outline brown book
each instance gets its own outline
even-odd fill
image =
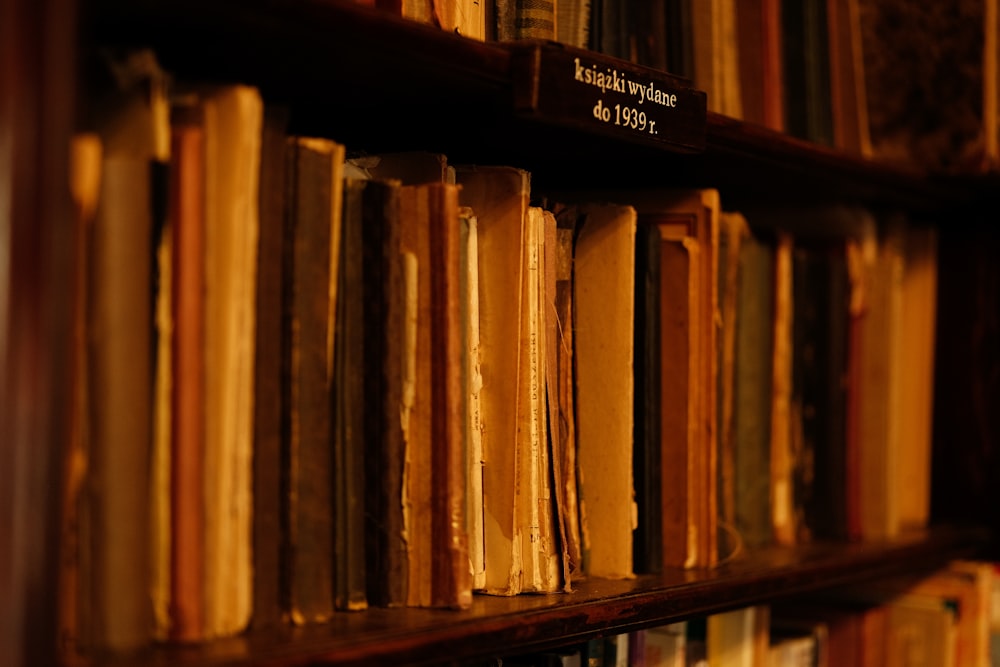
[[[636,214],[629,205],[582,205],[574,256],[574,295],[577,431],[578,445],[579,497],[584,525],[584,570],[589,575],[610,578],[633,577],[632,534],[634,529],[632,451],[634,390],[632,368],[634,360],[633,347]],[[602,326],[587,326],[600,321]]]
[[[552,434],[554,468],[562,473],[556,477],[556,499],[564,539],[570,577],[582,573],[582,543],[578,497],[576,439],[575,383],[573,301],[573,238],[576,221],[572,211],[567,220],[561,211],[557,219],[555,252],[556,276],[554,310],[557,318],[556,329],[556,397],[557,413],[549,428]]]
[[[514,548],[522,538],[515,514],[515,451],[523,435],[519,435],[512,407],[518,405],[518,355],[521,312],[520,301],[521,263],[523,259],[523,227],[528,207],[530,177],[526,171],[505,167],[458,167],[457,180],[461,187],[460,202],[476,212],[478,224],[480,314],[480,346],[483,380],[480,396],[484,427],[483,436],[483,481],[486,563],[485,592],[504,595],[514,595],[520,592],[520,570],[515,565]]]
[[[85,520],[82,493],[87,474],[88,426],[89,416],[87,326],[90,240],[99,199],[102,162],[102,146],[98,134],[83,133],[73,136],[70,154],[70,189],[74,206],[74,221],[73,274],[75,287],[72,297],[72,335],[70,383],[72,393],[69,438],[62,466],[62,493],[60,499],[60,551],[58,619],[58,649],[61,656],[70,657],[80,648],[81,614],[88,610],[84,605],[86,586],[80,575],[86,575],[81,566],[84,559],[81,524]]]
[[[154,524],[153,503],[162,508],[170,502],[163,487],[152,495],[153,475],[154,304],[153,297],[154,198],[153,165],[165,161],[169,139],[166,101],[161,74],[139,77],[143,84],[97,104],[103,120],[99,132],[103,153],[99,201],[95,216],[88,263],[87,370],[89,404],[87,446],[89,496],[83,509],[82,546],[80,631],[84,644],[122,650],[147,644],[154,632],[154,538],[161,538],[167,528],[159,521]],[[162,588],[155,590],[156,601],[163,602]]]
[[[871,154],[867,103],[864,74],[864,61],[862,51],[859,0],[827,0],[826,7],[830,57],[830,93],[832,117],[833,146],[850,153],[866,156]]]
[[[794,241],[789,234],[779,234],[776,242],[774,263],[775,267],[773,337],[773,362],[771,384],[771,429],[770,450],[771,524],[775,542],[786,546],[795,544],[796,539],[792,472],[792,423],[791,406],[792,384],[792,324],[794,316],[793,310],[792,258]]]
[[[206,226],[205,354],[206,420],[204,469],[206,544],[205,576],[206,596],[205,618],[207,636],[233,635],[243,630],[249,621],[252,605],[252,465],[256,279],[258,228],[258,186],[263,107],[259,91],[249,86],[231,85],[205,91],[201,99],[205,129],[206,181]]]
[[[432,429],[432,469],[433,479],[432,522],[433,562],[432,602],[435,607],[468,608],[472,601],[472,580],[469,568],[468,537],[466,529],[465,484],[466,468],[465,458],[467,394],[462,362],[466,323],[461,317],[460,296],[460,244],[459,189],[453,185],[434,183],[425,187],[431,245],[431,305]]]
[[[937,233],[934,228],[912,226],[906,232],[904,255],[904,272],[902,280],[901,333],[899,344],[901,348],[899,414],[901,455],[898,468],[899,518],[902,527],[925,528],[929,520],[933,407],[937,296]]]
[[[738,38],[740,92],[744,120],[780,131],[784,128],[784,120],[781,51],[780,0],[744,0],[736,5],[739,29]]]
[[[332,505],[334,536],[333,578],[335,608],[342,610],[357,611],[367,608],[365,544],[364,537],[364,494],[365,490],[364,455],[369,443],[366,425],[366,370],[364,364],[367,344],[364,313],[365,306],[363,254],[364,250],[364,210],[363,195],[367,181],[348,179],[343,182],[340,254],[337,276],[332,393],[329,397],[332,414]]]
[[[404,445],[400,413],[403,389],[404,306],[402,258],[400,254],[400,222],[399,181],[371,180],[365,184],[362,200],[363,212],[364,298],[366,341],[364,349],[366,371],[365,394],[372,432],[365,458],[365,514],[367,525],[367,597],[370,604],[380,606],[401,606],[405,604],[407,587],[406,538],[402,500],[404,492]]]
[[[282,387],[282,351],[285,342],[283,328],[284,293],[283,281],[284,265],[289,249],[285,247],[286,223],[286,167],[288,110],[265,104],[262,137],[258,207],[260,220],[257,267],[257,289],[256,302],[257,324],[254,383],[253,534],[253,613],[251,624],[254,629],[278,625],[284,613],[283,583],[287,583],[287,574],[282,565],[283,504],[282,481],[282,424],[286,414],[287,402]]]
[[[334,473],[331,401],[334,378],[333,322],[337,313],[337,280],[341,238],[343,146],[325,139],[289,138],[288,161],[288,188],[290,261],[285,265],[287,285],[286,312],[288,423],[284,457],[287,477],[288,527],[286,555],[289,570],[288,611],[295,624],[324,621],[334,612]]]
[[[182,641],[194,641],[204,637],[203,598],[204,525],[202,521],[205,376],[204,340],[205,332],[204,290],[205,280],[204,244],[204,132],[196,109],[176,111],[172,122],[170,203],[170,220],[174,241],[173,264],[173,295],[172,382],[171,386],[172,422],[170,456],[170,638]]]
[[[411,606],[467,607],[471,602],[471,578],[465,522],[465,428],[464,413],[466,397],[461,358],[464,335],[458,306],[459,234],[458,190],[454,185],[433,183],[403,187],[400,192],[401,212],[401,248],[416,262],[415,344],[413,352],[412,408],[405,431],[409,485],[406,491],[409,576],[407,603]]]

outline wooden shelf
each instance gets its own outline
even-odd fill
[[[936,178],[908,166],[883,164],[816,145],[757,126],[709,113],[706,152],[696,156],[597,136],[575,128],[552,126],[527,119],[514,112],[511,49],[505,44],[477,42],[345,0],[218,0],[208,3],[191,0],[94,1],[87,15],[94,44],[154,47],[164,66],[182,80],[244,82],[259,86],[267,99],[293,107],[293,131],[351,138],[349,149],[373,152],[415,149],[443,152],[454,162],[509,163],[532,171],[536,189],[603,186],[706,186],[720,188],[737,203],[758,198],[820,203],[827,201],[901,207],[917,212],[940,213],[972,200],[975,193],[968,180]]]
[[[749,605],[776,601],[798,595],[900,575],[918,574],[936,569],[952,559],[974,557],[986,547],[988,535],[977,529],[944,528],[908,535],[887,544],[817,544],[795,549],[769,549],[709,570],[672,570],[660,575],[645,575],[623,581],[593,579],[576,583],[574,593],[509,597],[476,596],[471,610],[371,609],[359,613],[337,613],[327,625],[298,628],[282,628],[189,647],[161,647],[132,656],[93,656],[87,663],[114,665],[368,665],[430,664],[506,655],[573,643],[606,634],[624,632]]]

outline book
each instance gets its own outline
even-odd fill
[[[660,255],[662,242],[659,227],[654,224],[637,227],[636,248],[635,318],[634,336],[635,366],[634,385],[635,389],[633,454],[634,478],[638,517],[633,546],[635,570],[642,573],[656,573],[662,571],[663,561],[662,488],[661,445],[661,336]]]
[[[902,527],[926,528],[930,514],[930,491],[935,353],[937,308],[937,232],[933,228],[910,225],[906,232],[904,247],[901,305],[901,358],[905,360],[900,369],[900,448],[906,454],[900,457],[898,470],[899,520]]]
[[[370,605],[390,607],[402,606],[406,603],[408,574],[404,506],[405,445],[403,435],[402,413],[404,385],[405,292],[403,257],[400,244],[400,182],[396,180],[373,180],[366,181],[362,195],[364,296],[365,356],[365,399],[370,420],[371,438],[365,457],[365,497],[367,598]]]
[[[71,399],[70,428],[65,457],[61,464],[62,484],[60,499],[60,527],[58,624],[57,639],[60,655],[73,655],[81,645],[82,616],[86,611],[87,572],[83,525],[86,520],[83,491],[87,475],[88,427],[90,410],[87,336],[90,262],[90,240],[99,201],[103,146],[97,133],[79,133],[74,136],[70,147],[69,184],[73,204],[75,241],[73,251],[75,289],[72,295]]]
[[[555,281],[553,309],[556,315],[555,364],[556,368],[555,397],[550,393],[549,399],[556,407],[556,414],[550,422],[550,432],[553,443],[552,451],[556,504],[570,577],[582,573],[582,540],[578,499],[576,435],[575,378],[573,318],[573,239],[577,218],[575,207],[566,211],[559,209],[556,213],[557,228],[554,247]]]
[[[339,270],[330,275],[336,279],[336,310],[333,327],[332,375],[327,407],[332,414],[331,429],[332,450],[331,473],[333,536],[333,592],[335,609],[347,611],[359,611],[367,608],[364,501],[365,489],[364,458],[368,446],[365,356],[368,339],[365,327],[364,244],[365,213],[363,196],[367,180],[344,179],[342,186],[342,203],[339,257],[334,263]],[[343,155],[339,151],[332,157],[343,160]]]
[[[140,647],[152,638],[155,625],[153,597],[162,603],[163,591],[154,587],[154,563],[162,564],[163,548],[153,550],[154,539],[166,528],[161,519],[154,527],[154,506],[163,508],[168,502],[160,485],[152,494],[154,454],[154,289],[154,163],[163,163],[169,156],[168,112],[164,74],[156,67],[144,68],[138,56],[121,64],[134,75],[135,86],[113,91],[96,103],[102,120],[97,129],[102,148],[100,187],[90,241],[87,282],[90,290],[87,303],[87,392],[90,408],[86,436],[87,482],[81,513],[81,585],[80,638],[82,645],[122,650]]]
[[[167,339],[172,343],[171,397],[172,424],[170,450],[170,550],[169,637],[181,641],[199,640],[204,634],[203,605],[204,588],[203,567],[205,530],[201,519],[203,482],[205,370],[204,343],[206,315],[202,298],[205,283],[204,240],[204,132],[196,109],[175,109],[171,125],[170,223],[174,239],[172,301],[173,335]]]
[[[775,288],[774,275],[774,249],[770,241],[747,229],[740,242],[733,389],[732,436],[735,440],[733,449],[735,525],[740,540],[749,549],[763,547],[771,543],[770,467],[771,387],[773,368],[773,333]]]
[[[486,556],[485,593],[515,595],[521,591],[521,540],[526,538],[517,522],[514,482],[517,473],[515,451],[522,449],[523,432],[519,432],[511,408],[519,403],[519,347],[522,313],[521,302],[524,250],[524,229],[530,191],[530,177],[527,171],[507,167],[459,166],[457,170],[457,183],[461,186],[460,203],[471,208],[476,213],[478,225],[480,336],[480,353],[483,385],[481,391],[483,466],[483,502]]]
[[[792,472],[792,417],[791,413],[792,389],[792,330],[794,315],[792,260],[794,241],[791,235],[784,233],[778,235],[775,248],[774,318],[772,323],[773,353],[771,388],[770,448],[771,522],[773,539],[778,544],[789,546],[795,544],[796,537]]]
[[[277,626],[283,619],[286,601],[283,583],[288,581],[282,555],[284,517],[283,512],[282,460],[283,424],[289,405],[283,387],[283,350],[286,343],[284,328],[285,292],[284,281],[285,265],[289,250],[286,246],[286,156],[288,109],[265,103],[261,147],[259,194],[260,222],[257,267],[257,286],[256,305],[257,321],[254,386],[253,518],[253,611],[251,626],[255,629]]]
[[[552,469],[547,437],[548,429],[546,402],[547,350],[545,305],[547,301],[547,285],[544,242],[548,217],[542,208],[533,206],[528,209],[524,230],[524,248],[522,292],[522,318],[519,347],[519,388],[517,410],[518,431],[526,434],[526,448],[518,451],[518,478],[515,483],[515,503],[518,509],[518,522],[528,530],[521,543],[522,580],[521,587],[524,592],[554,592],[559,587],[561,567],[553,518],[553,498],[551,490]]]
[[[472,574],[470,570],[465,500],[466,480],[466,446],[468,398],[465,380],[462,349],[466,342],[466,321],[462,318],[459,300],[461,288],[459,188],[453,184],[433,183],[420,187],[426,200],[430,238],[431,342],[432,394],[432,526],[433,569],[432,602],[434,606],[462,609],[470,607],[472,600]]]
[[[736,4],[737,23],[740,27],[737,41],[742,119],[781,132],[784,127],[784,96],[782,55],[781,0],[745,0]]]
[[[286,380],[288,402],[287,431],[284,442],[284,461],[288,528],[285,553],[289,576],[287,607],[291,622],[297,624],[323,622],[334,613],[335,574],[334,475],[334,434],[331,413],[334,385],[335,323],[338,312],[343,182],[341,175],[345,147],[330,140],[307,137],[291,137],[288,141],[288,244],[290,256],[286,264]]]
[[[633,576],[632,537],[635,521],[632,456],[634,386],[633,381],[633,346],[636,213],[629,205],[583,205],[574,253],[574,332],[577,391],[576,395],[580,507],[587,524],[584,533],[584,569],[587,574],[606,578],[627,578]],[[599,321],[605,324],[600,327],[586,327],[582,323]]]

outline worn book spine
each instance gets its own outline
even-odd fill
[[[462,368],[462,362],[465,324],[461,318],[462,310],[459,306],[460,270],[460,231],[458,189],[455,185],[436,183],[426,186],[430,228],[431,293],[430,325],[431,329],[432,481],[432,605],[441,607],[468,608],[472,601],[472,580],[470,571],[465,509],[465,446],[467,398]]]
[[[367,561],[367,596],[370,604],[378,606],[401,606],[405,604],[407,576],[403,507],[404,445],[400,414],[403,384],[403,368],[404,306],[402,260],[399,243],[399,182],[374,180],[367,183],[363,195],[364,316],[368,342],[364,348],[366,375],[367,424],[372,440],[365,459],[365,502]]]
[[[634,555],[636,572],[655,573],[662,571],[663,561],[662,480],[661,459],[662,453],[661,430],[661,368],[660,252],[661,240],[658,225],[640,225],[637,230],[636,243],[636,283],[635,352],[637,361],[635,365],[635,425],[634,448],[635,486],[638,509],[638,526],[634,536]]]
[[[172,129],[171,189],[170,195],[171,223],[174,235],[173,276],[173,378],[171,399],[173,412],[170,485],[172,502],[170,528],[170,638],[182,641],[198,640],[203,636],[203,554],[202,492],[204,433],[204,286],[203,131],[196,119],[174,121]]]
[[[770,242],[750,235],[741,241],[737,306],[733,425],[735,481],[735,517],[737,530],[743,543],[751,550],[771,543],[770,482],[770,425],[772,368],[774,293],[774,252]]]
[[[339,254],[339,228],[341,195],[333,193],[342,187],[336,172],[343,157],[343,148],[328,141],[302,138],[290,138],[288,194],[291,261],[285,268],[288,283],[286,324],[289,415],[284,457],[287,474],[288,532],[286,554],[290,575],[288,610],[292,621],[299,624],[326,620],[334,611],[333,447],[330,404],[333,371],[331,318],[336,306],[330,287],[335,275],[334,253]]]
[[[283,337],[282,325],[285,217],[286,213],[285,165],[288,111],[268,104],[264,110],[259,196],[260,226],[256,307],[257,313],[257,330],[255,359],[254,464],[253,477],[254,531],[254,595],[252,627],[256,629],[279,624],[283,613],[283,586],[287,576],[282,567],[281,550],[283,527],[283,493],[281,475],[282,420],[288,405],[281,386]]]
[[[364,453],[369,444],[365,428],[365,348],[368,343],[364,326],[364,302],[363,231],[364,219],[363,194],[367,180],[345,180],[343,187],[342,227],[336,309],[332,393],[328,396],[333,415],[333,503],[334,525],[334,601],[337,609],[354,611],[366,608],[366,565],[364,547]]]
[[[794,545],[795,539],[791,459],[792,329],[793,314],[792,271],[793,240],[787,233],[778,236],[775,252],[775,289],[774,318],[772,324],[773,346],[773,356],[771,390],[771,432],[770,449],[771,521],[774,541],[782,545]]]

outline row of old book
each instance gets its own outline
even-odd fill
[[[939,6],[881,0],[710,0],[495,0],[489,3],[472,0],[386,2],[367,0],[383,9],[474,38],[504,41],[523,39],[554,40],[689,78],[697,89],[708,92],[708,109],[851,153],[937,170],[976,170],[996,163],[999,157],[996,79],[999,59],[996,0],[960,7],[952,3]],[[954,104],[941,105],[942,94]]]
[[[863,589],[851,588],[810,600],[752,606],[672,624],[608,636],[546,652],[503,657],[477,666],[512,665],[524,667],[827,667],[847,665],[858,667],[988,667],[1000,660],[1000,571],[995,563],[956,561],[934,574],[880,581]]]
[[[334,140],[290,134],[290,115],[247,86],[172,86],[141,52],[120,63],[135,84],[96,104],[92,130],[74,142],[73,192],[78,208],[72,441],[66,458],[61,625],[64,644],[126,648],[162,640],[197,641],[276,623],[320,623],[336,611],[378,606],[469,607],[474,591],[498,595],[568,591],[579,576],[623,578],[668,567],[709,567],[745,548],[824,537],[881,539],[926,521],[934,315],[934,234],[855,210],[726,213],[715,190],[532,192],[529,173],[514,166],[453,165],[432,151],[356,156]],[[824,238],[806,235],[805,228],[830,230]]]

